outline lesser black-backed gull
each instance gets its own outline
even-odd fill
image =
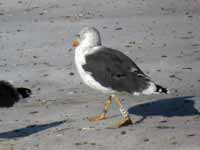
[[[96,121],[101,120],[106,118],[106,115],[109,108],[112,100],[116,102],[123,117],[123,119],[116,126],[119,127],[127,125],[132,124],[132,120],[131,120],[127,110],[123,106],[120,99],[117,95],[120,92],[126,92],[132,94],[132,95],[147,94],[147,95],[155,93],[168,93],[169,91],[161,86],[156,84],[151,79],[151,78],[144,74],[142,70],[127,56],[121,52],[113,49],[102,46],[100,35],[97,29],[93,27],[86,27],[81,30],[79,34],[77,34],[77,38],[72,42],[72,46],[76,47],[75,50],[75,63],[78,71],[81,77],[85,84],[94,89],[99,90],[105,93],[109,93],[111,95],[106,101],[103,111],[100,115],[94,117],[88,118],[91,121]]]

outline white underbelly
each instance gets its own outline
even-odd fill
[[[83,60],[84,58],[82,57],[81,59],[80,54],[78,58],[76,54],[75,56],[75,61],[76,67],[81,78],[85,84],[94,89],[99,90],[105,93],[113,93],[115,92],[111,89],[103,86],[93,78],[91,73],[84,70],[82,66],[83,65],[85,64],[85,60]]]
[[[92,77],[92,73],[91,75],[90,73],[83,70],[82,66],[78,66],[77,68],[80,76],[81,76],[82,79],[85,84],[94,89],[99,90],[105,93],[112,93],[115,92],[111,90],[113,89],[108,88],[103,86]]]

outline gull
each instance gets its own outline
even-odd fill
[[[72,46],[75,47],[75,62],[77,70],[80,76],[84,83],[93,89],[98,90],[102,92],[110,95],[106,101],[103,111],[100,115],[88,118],[89,121],[97,121],[102,120],[107,118],[107,113],[113,100],[117,105],[121,113],[122,119],[114,126],[118,128],[129,125],[133,123],[127,110],[123,105],[119,96],[121,92],[122,93],[128,93],[132,95],[137,95],[144,94],[146,95],[163,93],[168,94],[169,90],[157,84],[138,67],[128,56],[117,50],[103,46],[101,42],[100,32],[94,27],[84,27],[76,36],[75,40],[72,41]]]

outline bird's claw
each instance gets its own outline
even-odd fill
[[[103,115],[99,115],[97,116],[91,117],[87,117],[87,118],[90,122],[94,122],[106,119],[107,118]]]
[[[131,119],[130,118],[129,116],[128,118],[124,118],[118,122],[118,123],[113,125],[107,128],[111,129],[114,129],[119,128],[125,126],[132,125],[133,123]]]

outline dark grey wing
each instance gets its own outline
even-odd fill
[[[135,92],[139,92],[147,88],[150,80],[148,76],[146,76],[136,64],[127,56],[122,53],[122,52],[108,48],[101,48],[101,49],[94,53],[86,56],[86,64],[82,66],[86,71],[90,72],[94,78],[96,80],[102,85],[106,87],[109,87],[115,90],[120,91],[125,91],[130,93]]]

